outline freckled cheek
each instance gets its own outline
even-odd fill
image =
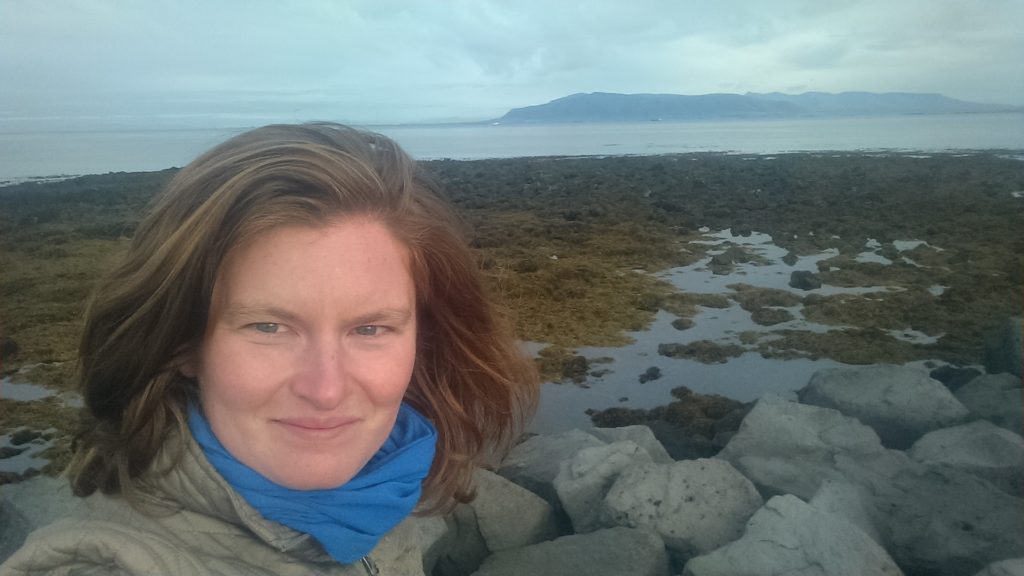
[[[278,351],[263,350],[259,353],[252,353],[251,347],[241,343],[226,342],[214,342],[204,350],[203,366],[200,375],[200,387],[205,389],[204,395],[214,395],[234,405],[255,405],[262,401],[264,395],[270,393],[293,373],[296,364],[289,356],[285,357]]]
[[[396,404],[401,401],[410,382],[415,360],[415,347],[405,351],[393,351],[362,363],[360,380],[366,384],[367,391],[377,404]]]

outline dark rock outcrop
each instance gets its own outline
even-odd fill
[[[810,290],[819,288],[823,285],[817,274],[809,271],[793,271],[791,275],[789,283],[791,287],[803,290]]]

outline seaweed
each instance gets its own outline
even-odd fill
[[[985,333],[1022,308],[1024,201],[1010,193],[1024,189],[1024,163],[998,153],[910,155],[845,153],[781,154],[769,161],[747,162],[748,156],[703,153],[646,157],[534,158],[423,162],[466,224],[467,240],[477,254],[487,284],[522,339],[554,345],[536,359],[546,379],[582,382],[590,364],[575,352],[577,347],[618,345],[630,342],[629,332],[646,329],[660,309],[691,320],[701,307],[730,307],[732,298],[764,325],[781,321],[795,301],[781,292],[736,287],[728,294],[681,294],[654,273],[700,261],[718,248],[692,243],[701,227],[764,232],[795,257],[834,248],[840,255],[820,263],[818,275],[827,284],[856,287],[889,286],[892,290],[856,296],[805,296],[805,317],[837,328],[824,334],[790,330],[740,334],[740,344],[690,343],[665,348],[702,361],[722,361],[753,348],[770,358],[825,357],[848,363],[895,362],[929,357],[963,365],[981,362]],[[47,364],[17,376],[59,390],[73,389],[76,349],[85,304],[95,280],[126,247],[143,212],[174,170],[149,173],[110,174],[0,188],[0,333],[3,343],[2,374],[11,375],[29,364]],[[0,431],[31,422],[34,428],[66,428],[77,410],[48,399],[29,403],[0,402]],[[895,262],[888,266],[856,261],[870,237]],[[896,339],[888,331],[909,328],[937,337],[934,344],[916,344]],[[748,251],[730,248],[719,260],[754,260]],[[895,240],[920,240],[928,242],[900,252]]]

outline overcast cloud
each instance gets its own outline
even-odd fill
[[[712,1],[650,0],[563,2],[556,0],[348,0],[194,0],[158,1],[98,0],[0,0],[0,118],[120,118],[199,123],[235,117],[240,123],[324,119],[363,123],[491,119],[514,107],[536,104],[576,92],[670,93],[847,91],[934,92],[965,100],[1024,105],[1024,2],[1017,0]]]

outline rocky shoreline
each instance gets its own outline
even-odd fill
[[[792,399],[769,394],[756,402],[720,451],[710,457],[673,458],[647,425],[569,431],[560,435],[533,436],[518,444],[494,471],[477,471],[477,498],[445,517],[414,518],[416,538],[410,544],[409,574],[421,569],[432,576],[585,575],[701,576],[799,574],[817,575],[904,574],[911,576],[995,576],[1024,574],[1024,440],[1021,436],[1021,375],[1012,373],[980,374],[965,383],[952,378],[945,384],[914,368],[879,365],[819,371]],[[0,559],[14,550],[29,531],[81,506],[59,479],[42,477],[7,487],[0,504]]]
[[[944,436],[924,438],[980,418],[1019,434],[1020,379],[1013,386],[998,374],[1019,371],[1020,319],[1008,322],[1017,339],[1002,337],[1007,316],[1020,314],[1024,165],[1018,153],[982,152],[962,154],[819,153],[766,156],[717,154],[592,158],[544,158],[425,162],[464,219],[486,277],[523,339],[533,347],[551,389],[592,390],[603,399],[560,406],[546,415],[585,425],[588,416],[601,427],[643,426],[625,439],[586,429],[603,447],[628,440],[643,448],[608,453],[604,462],[630,462],[628,469],[697,461],[747,503],[740,529],[727,533],[741,540],[760,509],[761,519],[789,514],[813,525],[817,512],[801,509],[829,485],[835,501],[868,500],[883,508],[919,483],[925,493],[960,500],[936,487],[943,482],[963,493],[983,492],[978,483],[1009,488],[1013,472],[974,481],[978,470],[945,476],[926,460],[946,451]],[[74,354],[82,305],[98,271],[125,246],[146,204],[174,171],[90,176],[49,183],[26,183],[0,189],[0,377],[0,491],[7,500],[3,525],[30,526],[67,503],[46,504],[60,481],[34,474],[56,475],[66,463],[80,401],[73,391]],[[749,424],[773,406],[782,422],[813,407],[858,420],[841,428],[860,441],[852,455],[837,448],[823,449],[831,468],[811,459],[821,482],[776,486],[744,463],[759,458],[748,454],[728,459]],[[901,402],[938,379],[970,413],[965,417],[947,397],[928,408],[945,415],[938,430],[861,405],[861,397],[880,382],[857,383],[852,397],[808,385],[802,392],[750,402],[771,371],[768,362],[803,364],[804,373],[783,383],[792,391],[821,366],[924,365],[933,369],[890,388]],[[597,537],[602,552],[587,552],[578,561],[617,566],[605,553],[623,548],[611,541],[634,542],[631,573],[661,573],[658,546],[668,544],[671,570],[679,572],[711,544],[686,544],[637,526],[641,516],[660,517],[658,510],[601,512],[577,529],[554,485],[525,484],[552,508],[556,532],[546,532],[544,548],[525,552],[522,561],[571,554],[556,537],[577,543]],[[500,472],[481,481],[481,500],[440,522],[423,520],[444,543],[430,546],[441,576],[473,573],[485,558],[526,544],[495,544],[493,525],[511,524],[505,495],[491,500],[496,512],[481,512],[492,484],[509,485]],[[957,565],[959,572],[937,572],[904,549],[915,538],[870,515],[871,523],[855,522],[907,574],[970,573],[976,563]],[[659,327],[658,340],[636,346],[629,361],[611,358],[610,347],[622,347]],[[684,477],[672,467],[629,480],[637,484]],[[997,441],[993,430],[968,429],[959,433],[986,447]],[[715,317],[743,320],[740,330],[705,323]],[[987,524],[939,525],[953,535]],[[727,368],[726,383],[711,377],[706,367]],[[790,447],[805,460],[817,453],[803,444]],[[752,494],[724,463],[754,486],[761,503]],[[779,467],[785,456],[759,445]],[[30,390],[29,399],[10,396],[13,390]],[[966,557],[995,558],[987,552],[967,552]],[[603,492],[590,511],[603,507]]]

